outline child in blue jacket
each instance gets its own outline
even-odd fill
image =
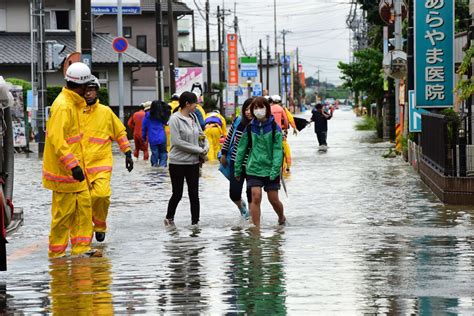
[[[164,126],[168,123],[163,121],[162,115],[160,115],[160,107],[167,106],[169,105],[165,104],[161,104],[161,101],[153,101],[151,105],[150,110],[146,115],[143,121],[142,126],[142,137],[144,141],[148,141],[152,153],[151,158],[151,163],[152,167],[158,166],[167,168],[167,161],[168,157],[167,148],[167,140],[165,131]]]

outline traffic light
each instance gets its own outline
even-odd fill
[[[65,50],[66,46],[62,44],[56,43],[55,42],[52,46],[52,68],[56,70],[60,69],[66,57],[61,55],[61,53]]]

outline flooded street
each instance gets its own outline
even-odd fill
[[[474,313],[472,276],[474,272],[472,209],[444,207],[426,187],[410,167],[399,159],[383,159],[389,144],[374,142],[373,132],[355,131],[354,125],[357,120],[352,112],[337,111],[329,124],[328,142],[329,151],[318,154],[316,137],[311,126],[295,137],[290,136],[293,159],[292,174],[286,179],[288,198],[280,191],[289,225],[278,228],[276,216],[265,197],[262,209],[262,230],[258,233],[241,223],[238,211],[228,197],[228,182],[217,170],[217,164],[208,163],[204,166],[200,189],[201,219],[199,230],[191,230],[189,205],[186,192],[178,208],[175,220],[178,229],[170,231],[162,225],[172,187],[166,172],[150,168],[148,162],[138,161],[132,173],[126,172],[124,160],[117,151],[112,186],[113,191],[106,242],[96,245],[104,250],[104,258],[72,258],[49,261],[47,255],[51,193],[41,187],[41,162],[36,158],[16,157],[14,204],[25,209],[25,225],[8,241],[8,272],[0,273],[0,313],[22,315],[39,313],[99,315],[118,314],[202,313],[215,315],[240,313],[277,315],[288,314],[358,314],[367,313],[416,314]]]

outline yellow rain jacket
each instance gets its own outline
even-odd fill
[[[211,161],[217,160],[217,156],[222,146],[220,142],[221,137],[225,139],[227,135],[226,121],[224,117],[220,114],[215,112],[210,112],[205,117],[206,120],[211,117],[217,117],[221,122],[221,126],[216,123],[207,123],[205,127],[205,131],[204,131],[209,143],[209,147],[208,158]]]
[[[64,87],[61,92],[53,103],[50,112],[50,117],[47,123],[46,138],[43,163],[43,186],[48,189],[58,192],[80,192],[88,189],[87,181],[79,182],[72,177],[71,169],[79,165],[85,171],[81,141],[83,136],[80,124],[84,110],[86,106],[85,100],[78,94]]]
[[[287,116],[289,125],[295,130],[296,130],[296,126],[293,115],[291,113],[287,108],[284,108],[285,111]]]
[[[117,141],[121,151],[125,153],[131,150],[130,144],[128,140],[125,126],[109,107],[101,104],[97,101],[94,105],[87,107],[84,113],[82,146],[87,149],[84,156],[86,171],[89,181],[92,182],[98,178],[105,178],[110,179],[113,164],[112,147],[112,141]]]
[[[171,112],[172,114],[179,105],[179,101],[175,100],[173,102],[172,100],[169,104],[171,108]]]

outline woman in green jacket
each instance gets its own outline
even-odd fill
[[[258,97],[251,103],[251,110],[252,114],[255,118],[250,123],[238,144],[237,155],[235,160],[234,175],[239,182],[242,172],[242,163],[247,152],[249,153],[246,166],[247,186],[251,188],[252,199],[250,206],[250,211],[254,225],[259,227],[261,210],[262,188],[267,192],[268,199],[278,216],[278,223],[283,226],[286,220],[283,205],[279,199],[278,192],[280,188],[280,177],[283,160],[282,137],[282,131],[271,114],[271,110],[269,102],[263,97]]]

